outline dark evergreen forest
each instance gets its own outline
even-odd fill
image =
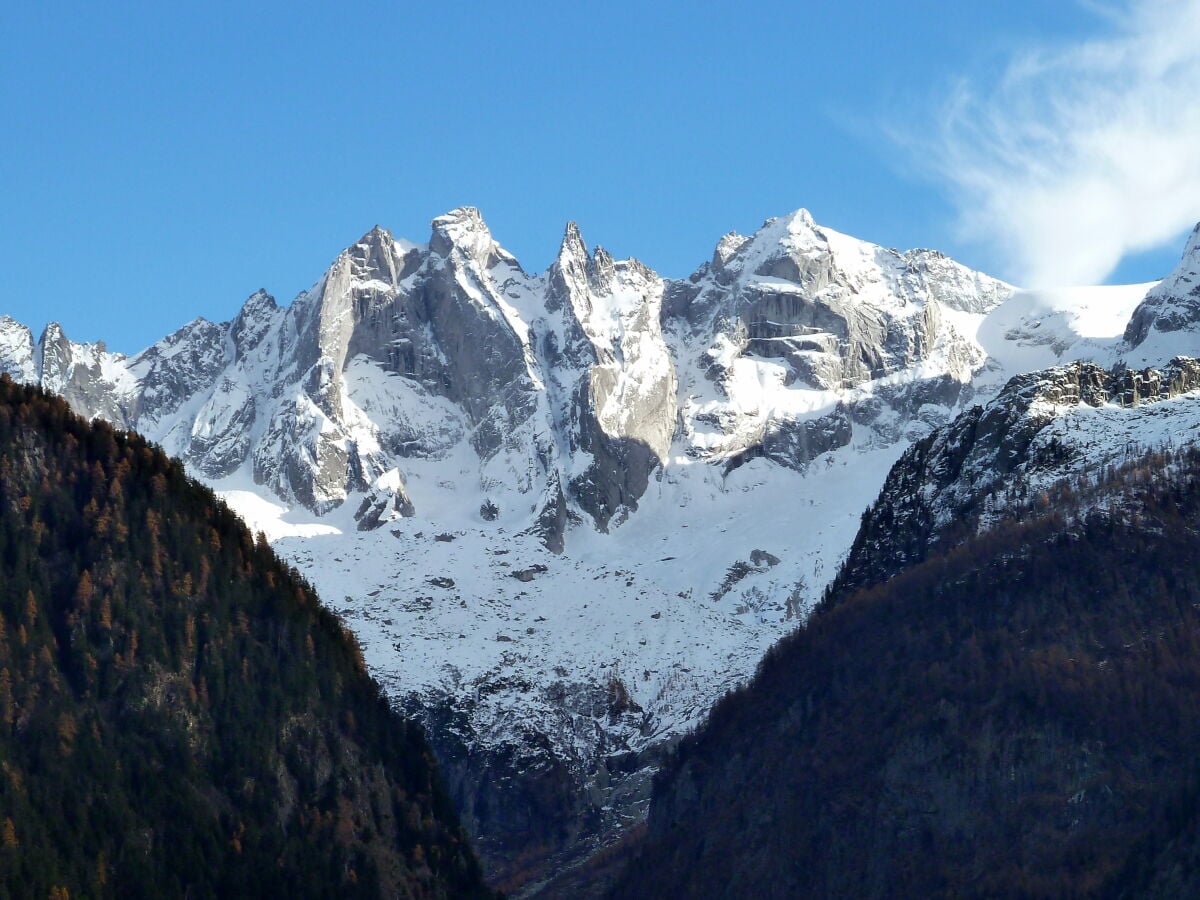
[[[1036,499],[993,530],[932,549],[926,560],[870,587],[834,590],[809,622],[771,651],[751,684],[726,697],[657,778],[648,830],[614,894],[618,897],[870,898],[901,897],[1200,897],[1200,452],[1153,453],[1080,485],[1066,484]]]
[[[395,714],[366,671],[356,641],[306,584],[209,491],[186,477],[182,466],[139,437],[73,416],[64,401],[0,377],[0,897],[490,897],[442,787],[422,732]]]

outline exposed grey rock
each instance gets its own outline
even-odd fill
[[[280,311],[274,297],[261,288],[249,297],[231,324],[229,330],[229,335],[238,358],[244,358],[260,346],[270,333],[270,328]]]
[[[640,817],[648,804],[654,771],[662,764],[673,742],[632,753],[622,736],[642,729],[644,716],[618,679],[609,678],[599,684],[556,681],[543,685],[507,680],[492,680],[473,686],[473,697],[510,691],[538,692],[556,715],[555,730],[572,736],[569,744],[586,751],[564,758],[549,757],[537,750],[544,739],[535,733],[485,745],[468,740],[471,702],[455,697],[411,697],[401,701],[406,711],[426,725],[442,775],[465,827],[472,836],[488,870],[500,881],[518,872],[526,865],[521,852],[533,846],[552,859],[553,870],[567,870],[587,855],[593,847],[619,834],[631,818]],[[513,643],[510,635],[498,635],[504,644]]]
[[[374,529],[393,521],[399,517],[413,517],[416,511],[403,486],[396,477],[395,483],[388,485],[376,484],[370,492],[363,499],[355,515],[358,530],[362,531]]]
[[[1125,331],[1125,340],[1132,347],[1138,347],[1154,332],[1165,334],[1194,329],[1200,322],[1200,223],[1191,234],[1180,263],[1173,273],[1148,292],[1144,301],[1137,307]]]
[[[103,341],[92,344],[77,344],[70,341],[57,323],[50,323],[44,330],[37,344],[34,359],[42,386],[62,396],[77,410],[87,410],[88,417],[100,417],[123,427],[129,427],[129,407],[131,400],[130,394],[114,391],[103,376],[103,361],[108,355]],[[117,356],[117,360],[124,361],[124,356]]]
[[[220,401],[214,395],[200,409],[193,423],[188,456],[193,465],[203,474],[212,478],[219,478],[232,474],[242,465],[250,448],[252,431],[256,417],[256,407],[254,397],[231,381],[220,387]],[[240,398],[240,403],[228,401]]]
[[[547,486],[540,509],[534,524],[528,531],[539,537],[544,545],[554,553],[561,554],[565,548],[564,534],[571,519],[565,495],[558,477],[554,475]]]
[[[750,559],[752,564],[757,567],[773,567],[780,563],[780,558],[766,551],[760,549],[756,549],[752,551]]]
[[[903,254],[850,239],[816,225],[805,211],[767,221],[753,237],[726,236],[708,262],[686,281],[672,283],[664,294],[664,325],[696,356],[695,370],[730,400],[727,411],[705,412],[683,423],[687,426],[716,425],[726,438],[689,450],[692,455],[722,460],[728,469],[762,455],[802,470],[813,458],[851,440],[853,421],[871,427],[879,443],[912,439],[907,423],[926,404],[943,405],[947,415],[969,395],[969,384],[985,360],[977,345],[948,322],[943,309],[983,314],[1001,304],[1014,289],[967,269],[933,251],[918,250]],[[783,385],[830,392],[838,398],[824,423],[800,425],[795,416],[783,412],[763,418],[752,407],[743,413],[731,396],[739,363],[746,358],[782,363]],[[944,361],[930,379],[893,379],[934,357]],[[892,399],[906,407],[889,409]]]
[[[754,236],[726,235],[692,279],[669,283],[635,260],[616,260],[599,246],[590,252],[577,226],[568,224],[558,256],[543,278],[531,276],[493,238],[478,210],[464,206],[434,220],[428,245],[409,245],[376,226],[337,258],[316,285],[283,308],[265,290],[252,293],[231,323],[217,324],[198,319],[129,360],[95,345],[74,345],[53,325],[36,345],[23,327],[0,321],[0,364],[17,376],[62,392],[81,412],[140,429],[209,478],[224,478],[245,466],[256,482],[283,500],[324,514],[407,460],[446,458],[465,438],[479,458],[480,482],[508,484],[536,501],[534,525],[548,545],[562,548],[571,519],[581,513],[602,530],[634,510],[682,429],[713,415],[728,438],[708,448],[684,447],[684,451],[732,467],[758,455],[798,469],[851,439],[853,422],[871,423],[883,441],[905,438],[894,417],[879,417],[879,401],[907,404],[906,420],[928,403],[953,408],[978,360],[941,324],[938,308],[989,309],[1009,289],[927,250],[900,255],[820,229],[805,212],[769,221]],[[785,362],[788,384],[841,392],[921,361],[941,340],[951,367],[934,388],[920,381],[838,400],[826,415],[799,419],[786,413],[748,420],[738,410],[691,415],[680,408],[680,373],[700,358],[702,374],[727,393],[738,357]],[[692,335],[677,346],[669,346],[665,328]]]
[[[1109,370],[1087,361],[1016,376],[987,405],[973,407],[911,446],[891,470],[875,504],[866,513],[854,545],[836,583],[841,586],[863,587],[883,580],[926,557],[933,545],[970,536],[996,510],[1004,508],[1006,494],[1016,491],[1023,497],[1033,483],[1047,484],[1066,477],[1090,475],[1124,449],[1120,441],[1097,444],[1090,431],[1073,432],[1066,417],[1079,408],[1154,406],[1200,389],[1200,360],[1178,357],[1160,369],[1132,369],[1122,363]]]
[[[725,468],[727,472],[756,458],[764,457],[789,468],[803,469],[820,455],[848,444],[852,435],[852,425],[847,407],[840,404],[827,414],[810,419],[777,419],[768,423],[759,440],[744,451],[729,458]]]
[[[998,305],[1012,292],[1010,286],[968,270],[933,251],[912,251],[906,254],[853,242],[818,226],[804,210],[785,218],[769,220],[753,238],[722,239],[708,268],[708,283],[698,290],[676,289],[670,309],[685,316],[694,330],[710,320],[736,323],[726,327],[750,353],[789,359],[802,379],[817,388],[850,387],[898,370],[926,357],[942,330],[938,306],[983,313]]]
[[[26,326],[17,322],[7,315],[0,315],[0,374],[7,374],[15,381],[27,383],[35,382],[39,379],[35,362],[35,345],[31,330]]]
[[[544,353],[553,360],[569,364],[549,373],[552,407],[559,426],[566,431],[572,447],[592,454],[592,466],[569,482],[570,494],[603,530],[621,509],[634,509],[647,484],[650,472],[663,463],[674,435],[677,409],[675,368],[661,332],[662,280],[638,261],[615,261],[602,247],[589,254],[576,224],[568,223],[559,254],[548,273],[547,310],[563,312],[565,322],[563,347],[551,344]]]
[[[133,416],[136,423],[161,420],[177,412],[183,404],[214,389],[228,363],[226,336],[227,327],[198,318],[134,357],[128,367],[139,384]],[[208,451],[203,446],[197,451],[202,454]],[[244,419],[240,424],[248,426],[250,422]]]
[[[522,582],[531,582],[537,575],[545,573],[549,570],[545,565],[539,564],[535,564],[529,568],[513,571],[510,576]]]

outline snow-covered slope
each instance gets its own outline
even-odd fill
[[[500,860],[540,845],[543,855],[577,850],[640,815],[658,752],[702,716],[714,698],[751,673],[765,649],[818,599],[856,536],[860,516],[903,451],[975,403],[989,401],[1015,373],[1090,357],[1108,366],[1130,351],[1121,334],[1148,287],[1022,293],[928,250],[897,253],[822,228],[804,211],[769,221],[753,236],[727,235],[690,279],[666,281],[636,260],[615,260],[569,225],[550,270],[531,276],[495,241],[477,210],[464,207],[434,220],[428,242],[414,245],[377,227],[341,254],[315,286],[284,308],[260,290],[230,323],[193,322],[131,359],[70,341],[52,324],[37,343],[22,325],[0,318],[0,371],[62,391],[80,411],[138,429],[181,457],[301,569],[362,636],[367,661],[400,704],[423,711],[468,823]]]
[[[981,393],[994,393],[1011,377],[1081,359],[1092,360],[1104,365],[1112,365],[1120,358],[1125,347],[1122,337],[1132,314],[1156,283],[1128,285],[1066,288],[1016,291],[1007,301],[985,318],[975,336],[988,355],[987,367],[975,379]]]
[[[761,454],[784,466],[802,469],[822,454],[858,441],[886,447],[935,421],[960,402],[984,356],[970,332],[1013,291],[1007,285],[968,270],[932,251],[897,253],[818,227],[804,210],[766,223],[752,238],[730,233],[720,241],[711,260],[689,279],[668,287],[669,326],[681,373],[682,429],[687,451],[700,460],[723,459],[727,467]]]
[[[1194,337],[1200,324],[1200,225],[1196,226],[1187,243],[1180,265],[1166,278],[1149,292],[1133,314],[1124,333],[1129,349],[1124,356],[1129,365],[1146,366],[1177,355],[1195,355]]]
[[[867,514],[838,581],[842,587],[873,584],[924,558],[935,545],[963,540],[1034,502],[1050,503],[1056,491],[1071,491],[1073,506],[1087,510],[1089,486],[1109,468],[1143,457],[1147,451],[1194,444],[1200,434],[1200,316],[1192,310],[1200,281],[1200,228],[1192,235],[1177,269],[1160,284],[1122,288],[1099,288],[1037,293],[1020,291],[985,320],[979,334],[998,372],[1018,371],[989,403],[971,408],[903,453]]]
[[[1176,447],[1195,442],[1200,430],[1200,360],[1178,356],[1162,368],[1132,369],[1121,363],[1108,370],[1091,362],[1077,362],[1014,377],[997,397],[984,406],[973,407],[910,448],[891,470],[877,500],[869,508],[838,581],[843,587],[875,584],[924,559],[936,545],[957,543],[1036,502],[1048,505],[1054,492],[1065,485],[1076,493],[1112,467],[1143,456],[1149,450]],[[1086,507],[1086,501],[1077,498],[1072,505]],[[1193,337],[1200,353],[1200,334]]]

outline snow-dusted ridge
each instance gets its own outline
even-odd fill
[[[850,546],[864,510],[903,451],[1024,371],[1086,358],[1109,365],[1130,352],[1125,326],[1151,286],[1024,293],[925,249],[901,254],[822,228],[804,211],[769,221],[752,236],[727,235],[691,278],[665,281],[637,260],[615,260],[569,224],[552,267],[533,276],[496,242],[478,211],[465,207],[435,219],[427,243],[402,242],[377,226],[341,254],[319,281],[286,308],[257,291],[231,323],[193,322],[131,359],[68,341],[54,325],[36,342],[27,328],[0,317],[0,371],[62,391],[77,409],[141,431],[180,457],[306,574],[360,635],[369,665],[397,700],[429,720],[468,823],[498,856],[538,843],[566,852],[640,815],[657,749],[696,723],[717,696],[749,675],[769,644],[807,614]],[[557,806],[545,809],[506,774],[522,770],[560,781]]]

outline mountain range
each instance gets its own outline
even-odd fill
[[[805,210],[767,222],[751,236],[728,233],[688,279],[664,279],[636,260],[615,260],[569,225],[549,270],[531,275],[494,240],[477,209],[463,208],[434,219],[428,242],[414,245],[376,227],[342,253],[312,288],[285,306],[256,291],[230,323],[196,320],[131,358],[70,340],[52,323],[36,338],[26,326],[0,317],[0,372],[63,395],[77,412],[146,434],[211,486],[308,579],[362,641],[366,662],[397,705],[425,723],[460,814],[498,885],[535,893],[549,872],[566,869],[646,819],[653,776],[716,700],[751,676],[769,647],[804,621],[825,595],[868,587],[977,534],[1067,478],[1121,464],[1149,450],[1188,442],[1199,421],[1191,395],[1200,378],[1200,232],[1192,234],[1178,269],[1158,284],[1025,292],[927,250],[896,252],[820,227]]]

